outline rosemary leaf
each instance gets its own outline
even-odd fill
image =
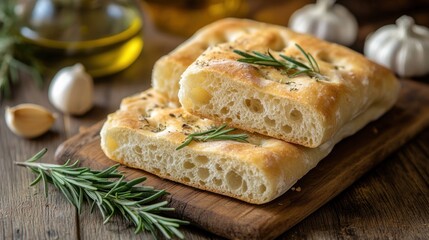
[[[144,186],[136,186],[147,179],[143,177],[129,181],[125,181],[125,176],[117,170],[119,164],[113,166],[102,171],[92,170],[85,167],[77,167],[78,160],[71,164],[69,161],[62,165],[43,163],[36,162],[48,151],[44,149],[25,162],[18,162],[17,165],[24,166],[28,168],[38,176],[30,185],[34,185],[41,181],[43,182],[44,186],[45,195],[48,196],[48,183],[52,184],[59,189],[70,203],[76,207],[79,213],[81,213],[82,207],[84,201],[89,202],[91,206],[91,213],[96,206],[98,208],[103,218],[103,222],[106,223],[116,214],[122,215],[126,219],[134,223],[135,227],[135,234],[144,231],[149,231],[156,239],[161,232],[163,237],[169,239],[173,237],[183,239],[184,235],[177,229],[182,225],[189,224],[189,222],[172,218],[160,216],[160,213],[175,210],[172,208],[167,207],[168,201],[158,201],[163,196],[168,193],[164,190],[156,190],[152,187]]]
[[[206,131],[194,133],[187,136],[187,137],[182,143],[182,144],[177,147],[176,150],[179,150],[190,144],[193,141],[201,141],[203,142],[217,140],[229,140],[243,142],[247,142],[248,135],[246,134],[227,134],[237,129],[233,128],[225,129],[227,125],[223,123],[223,125],[217,128],[213,128]]]
[[[29,74],[40,88],[43,84],[43,80],[41,73],[44,68],[41,62],[34,57],[35,54],[32,46],[23,42],[22,38],[19,33],[18,28],[19,19],[15,12],[16,0],[2,0],[0,3],[0,58],[2,61],[0,68],[0,101],[3,97],[8,98],[12,95],[12,86],[19,82],[19,73],[22,72]]]
[[[325,76],[321,75],[319,66],[317,62],[311,54],[307,52],[299,45],[295,43],[295,45],[307,61],[309,65],[294,58],[280,54],[280,60],[276,59],[269,50],[266,54],[255,51],[252,51],[252,54],[244,52],[240,50],[232,50],[237,54],[241,56],[242,58],[237,59],[237,61],[251,64],[267,66],[278,67],[284,70],[288,77],[293,78],[303,74],[308,76],[317,80],[328,80]]]

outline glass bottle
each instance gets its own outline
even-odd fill
[[[195,31],[204,26],[219,19],[227,17],[238,17],[243,15],[246,7],[245,0],[143,0],[143,4],[144,10],[148,15],[157,28],[169,33],[171,33],[187,37],[191,36]]]
[[[142,21],[137,8],[125,0],[23,0],[18,2],[15,11],[20,21],[20,33],[25,41],[35,46],[37,55],[49,65],[58,68],[72,65],[79,62],[83,64],[88,72],[94,77],[99,77],[119,72],[133,63],[140,54],[143,46],[143,40],[141,35]]]

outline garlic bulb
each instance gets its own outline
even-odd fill
[[[314,35],[319,38],[329,41],[345,45],[352,45],[356,39],[358,30],[358,25],[354,16],[344,7],[338,4],[334,4],[336,0],[317,0],[317,4],[309,4],[298,10],[292,15],[289,21],[289,27],[295,31],[302,33],[306,33]]]
[[[31,138],[39,136],[48,131],[55,122],[55,116],[50,111],[43,107],[35,104],[21,104],[11,108],[7,107],[5,111],[5,117],[7,126],[9,127],[11,131],[20,136],[28,138]]]
[[[63,112],[75,115],[82,115],[91,109],[93,105],[93,81],[91,76],[85,72],[85,70],[82,64],[75,64],[74,66],[61,69],[54,77],[49,88],[49,100],[54,106]]]
[[[368,58],[395,71],[398,75],[403,77],[420,76],[429,73],[429,29],[425,27],[416,25],[414,24],[414,20],[408,16],[403,16],[396,20],[396,25],[389,25],[382,27],[372,34],[368,36],[366,42],[365,41],[364,53]]]

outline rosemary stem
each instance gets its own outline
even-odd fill
[[[202,141],[202,142],[218,140],[229,140],[243,142],[247,142],[248,135],[246,134],[228,134],[231,132],[236,130],[237,129],[233,128],[226,129],[227,126],[228,125],[224,124],[219,127],[210,129],[206,131],[200,132],[195,133],[188,135],[182,143],[182,144],[177,147],[176,150],[179,150],[187,146],[193,141]]]
[[[161,233],[165,238],[169,239],[175,236],[179,238],[184,238],[178,229],[181,225],[188,224],[189,222],[177,219],[164,217],[158,214],[175,209],[167,207],[168,201],[158,201],[168,193],[164,190],[157,190],[152,187],[146,186],[136,186],[147,179],[143,177],[129,181],[125,181],[125,176],[117,170],[119,163],[102,171],[94,170],[84,167],[77,167],[78,160],[71,164],[69,161],[62,165],[34,162],[41,158],[48,151],[44,149],[25,162],[16,162],[15,164],[19,166],[24,166],[32,170],[37,176],[31,185],[35,185],[39,182],[43,182],[46,197],[48,193],[48,183],[52,184],[59,189],[70,203],[76,207],[79,213],[81,212],[83,201],[91,203],[91,212],[96,205],[99,210],[106,224],[114,214],[120,214],[125,218],[134,223],[136,233],[144,231],[149,231],[157,238],[157,233]]]
[[[293,57],[282,55],[284,54],[279,54],[281,59],[279,60],[274,57],[272,53],[268,49],[267,54],[264,54],[256,51],[252,51],[253,55],[239,50],[232,50],[237,54],[243,57],[236,60],[245,63],[259,65],[276,67],[285,70],[286,75],[290,78],[298,77],[300,75],[306,75],[313,78],[317,81],[322,80],[327,80],[327,78],[320,73],[320,69],[318,64],[314,57],[310,53],[305,51],[299,44],[295,44],[296,47],[308,62],[307,64]]]

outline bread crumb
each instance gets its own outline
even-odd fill
[[[301,192],[302,188],[301,190],[301,187],[292,187],[291,189],[292,191]]]
[[[375,126],[374,128],[373,126],[372,131],[374,134],[378,134],[379,131],[378,130]]]

